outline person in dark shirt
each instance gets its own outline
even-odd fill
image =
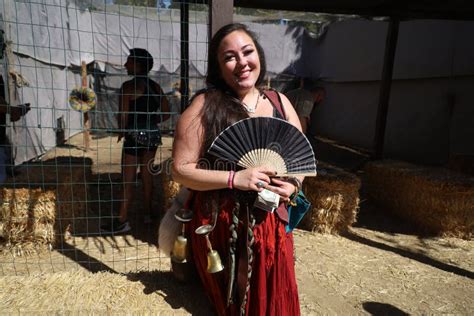
[[[117,118],[120,131],[118,141],[124,138],[122,162],[123,191],[119,214],[119,218],[114,218],[111,222],[101,226],[102,231],[107,233],[124,233],[131,229],[127,216],[133,197],[133,183],[135,179],[137,166],[139,165],[144,195],[144,224],[151,224],[151,216],[153,184],[153,177],[148,167],[148,163],[153,160],[157,149],[157,145],[142,145],[135,136],[137,131],[159,131],[157,124],[168,119],[169,115],[160,113],[169,112],[169,104],[160,85],[147,76],[153,65],[153,57],[147,50],[140,48],[135,48],[131,50],[125,65],[128,74],[133,76],[132,79],[123,83],[120,90],[119,111]]]
[[[3,183],[5,181],[7,174],[7,167],[11,167],[13,164],[12,160],[10,156],[10,145],[7,138],[6,134],[7,120],[7,114],[11,115],[10,116],[10,122],[16,122],[30,110],[29,104],[27,104],[16,106],[11,106],[6,102],[5,93],[5,84],[2,76],[0,74],[0,183]]]

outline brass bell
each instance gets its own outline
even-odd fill
[[[192,280],[196,273],[192,259],[190,256],[190,251],[186,236],[186,230],[185,224],[191,221],[193,217],[193,210],[182,208],[176,211],[175,216],[176,220],[181,223],[181,234],[177,236],[176,240],[174,242],[173,249],[171,253],[171,269],[173,274],[176,279],[182,282],[186,282]]]
[[[181,263],[186,261],[189,254],[187,242],[187,238],[185,236],[185,223],[191,221],[193,216],[193,211],[185,208],[181,208],[176,212],[175,217],[178,221],[182,223],[181,234],[182,235],[178,235],[174,243],[173,248],[171,255],[172,261]]]
[[[178,262],[185,262],[188,257],[188,251],[187,238],[183,235],[178,235],[174,243],[174,244],[171,256],[172,260]]]
[[[221,259],[218,252],[215,250],[210,250],[207,255],[207,263],[208,261],[207,268],[207,272],[210,273],[216,273],[222,271],[224,268],[223,263],[222,265]]]
[[[207,255],[207,262],[208,260],[207,271],[209,273],[216,273],[222,271],[224,268],[218,252],[217,251],[212,249],[212,246],[209,237],[209,233],[215,228],[211,225],[207,224],[199,227],[195,230],[195,233],[204,236],[206,241],[207,246],[209,250],[208,254]]]

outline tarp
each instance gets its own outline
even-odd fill
[[[66,138],[82,131],[82,114],[70,108],[67,101],[69,93],[74,87],[81,86],[80,77],[66,68],[54,67],[24,56],[14,55],[15,71],[21,74],[26,81],[28,85],[15,89],[19,103],[31,103],[31,110],[17,122],[11,123],[6,129],[12,144],[15,146],[15,160],[17,164],[39,156],[56,145],[56,136],[55,131],[57,119],[62,117],[67,124]]]
[[[82,61],[89,63],[94,61],[118,65],[124,65],[130,48],[137,47],[145,48],[154,56],[155,62],[153,69],[172,73],[176,72],[181,63],[180,46],[180,24],[172,19],[172,15],[158,14],[151,15],[148,11],[132,11],[132,16],[120,14],[87,10],[68,2],[64,5],[63,0],[49,0],[44,3],[16,2],[14,8],[9,8],[7,35],[13,44],[13,51],[52,65],[63,66],[80,65]],[[286,69],[287,65],[300,58],[301,38],[302,28],[293,29],[292,27],[271,24],[265,25],[253,23],[248,23],[251,29],[257,33],[268,57],[268,71],[279,74]],[[207,60],[208,26],[204,23],[189,23],[189,47],[190,65],[196,68],[202,76],[206,74]]]
[[[174,72],[180,64],[180,23],[172,23],[168,16],[131,16],[95,11],[90,11],[77,6],[73,3],[60,0],[48,0],[43,3],[15,2],[15,7],[10,9],[6,18],[9,25],[7,35],[13,43],[13,51],[20,54],[26,55],[48,64],[63,66],[80,65],[82,61],[89,63],[93,61],[99,61],[119,65],[124,65],[130,48],[139,47],[148,49],[155,59],[154,69],[158,70],[162,67],[170,72]],[[191,61],[203,73],[206,54],[205,46],[207,30],[206,25],[195,25],[190,25],[190,55],[195,58]]]
[[[443,163],[453,153],[474,154],[474,124],[474,96],[470,87],[474,87],[474,42],[469,40],[474,31],[474,21],[423,20],[401,22],[396,50],[385,137],[385,152],[392,157],[427,163]],[[379,99],[387,22],[350,20],[332,24],[328,28],[323,41],[314,45],[311,51],[315,58],[321,58],[320,71],[327,92],[326,101],[315,111],[312,122],[312,132],[351,145],[369,150],[373,149],[376,117]]]
[[[437,78],[442,77],[474,75],[474,41],[468,40],[474,33],[474,22],[466,21],[425,20],[423,21],[405,21],[400,24],[399,37],[397,45],[393,75],[393,80],[408,79]],[[323,41],[319,43],[309,44],[306,50],[312,53],[313,59],[320,59],[321,66],[319,77],[336,82],[372,81],[381,79],[388,22],[383,22],[360,20],[347,20],[332,24],[328,28]],[[317,77],[318,73],[312,73]]]

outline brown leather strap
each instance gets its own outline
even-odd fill
[[[247,203],[245,203],[243,211],[244,215],[242,219],[243,223],[242,227],[241,236],[242,237],[239,241],[239,250],[240,250],[238,263],[237,278],[238,305],[240,309],[245,308],[244,304],[246,303],[245,301],[247,290],[247,285],[249,281],[249,277],[248,273],[249,267],[249,255],[248,250],[249,241],[248,237],[249,221],[249,207]]]
[[[263,92],[265,95],[270,101],[274,107],[275,107],[285,120],[286,120],[286,114],[285,112],[278,92],[272,89],[270,90],[264,90]]]
[[[289,223],[288,211],[286,207],[285,203],[280,203],[279,207],[278,207],[275,211],[280,219],[284,222],[287,223]]]
[[[238,241],[239,257],[237,265],[237,276],[236,280],[237,286],[237,303],[239,307],[241,315],[245,313],[250,278],[252,273],[251,264],[253,254],[248,252],[253,251],[248,247],[252,247],[253,241],[249,240],[249,230],[253,229],[252,224],[250,224],[250,206],[249,201],[244,201],[240,210],[242,225]],[[286,120],[286,116],[284,112],[278,92],[274,90],[265,90],[264,93],[269,99],[272,104],[279,112]],[[288,224],[288,213],[285,204],[281,203],[275,211],[280,219]],[[229,292],[232,293],[232,287]]]
[[[278,92],[274,90],[264,90],[264,93],[268,98],[272,104],[279,112],[286,121],[286,115]],[[286,207],[284,203],[281,203],[277,209],[275,211],[280,219],[286,223],[288,223],[288,212]]]

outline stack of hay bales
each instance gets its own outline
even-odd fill
[[[352,224],[356,221],[357,212],[359,207],[359,197],[360,179],[353,174],[325,163],[318,163],[318,176],[305,178],[303,185],[303,189],[307,199],[311,202],[312,206],[311,210],[305,215],[299,225],[299,228],[320,233],[328,233],[337,234],[347,231]]]
[[[11,178],[5,183],[0,192],[1,203],[0,212],[0,248],[4,250],[12,250],[17,254],[27,253],[36,250],[42,250],[50,248],[63,239],[67,231],[83,229],[86,225],[87,215],[87,196],[88,186],[87,179],[90,178],[91,159],[64,158],[51,160],[44,162],[30,164],[21,168],[19,175]]]
[[[367,181],[367,193],[377,204],[403,218],[416,224],[420,229],[422,233],[446,236],[451,236],[470,239],[474,232],[474,178],[442,168],[431,168],[398,161],[386,160],[368,163],[365,169]]]

